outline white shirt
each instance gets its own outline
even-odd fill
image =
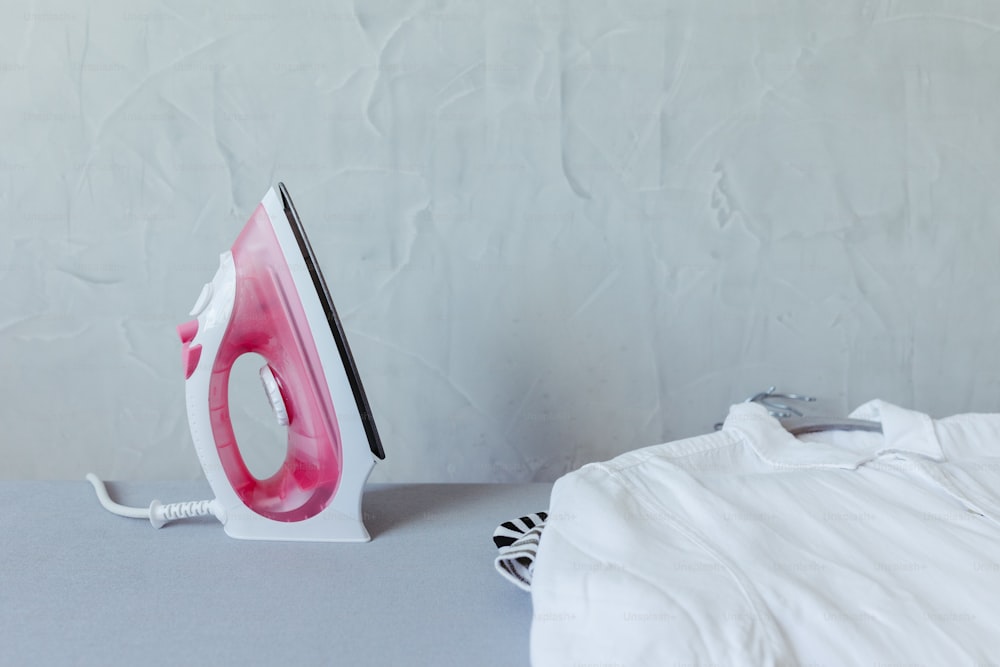
[[[534,568],[531,652],[533,665],[983,665],[1000,663],[1000,415],[964,415],[938,420],[875,400],[852,415],[882,422],[884,433],[830,432],[794,438],[757,403],[733,406],[721,432],[630,452],[609,462],[588,465],[556,481]]]

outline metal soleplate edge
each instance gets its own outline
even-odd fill
[[[362,383],[341,322],[334,306],[333,301],[292,200],[284,184],[278,183],[279,192],[285,213],[298,245],[330,327],[331,333],[336,343],[344,369],[350,385],[372,454],[380,459],[384,459],[385,455]]]

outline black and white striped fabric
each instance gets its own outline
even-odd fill
[[[497,527],[493,534],[493,540],[500,552],[495,561],[495,566],[500,574],[523,590],[530,591],[534,562],[543,528],[547,517],[547,512],[538,512],[507,521]]]

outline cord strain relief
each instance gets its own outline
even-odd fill
[[[158,529],[170,521],[213,514],[212,501],[208,500],[183,502],[164,505],[155,500],[151,504],[149,510],[150,523]]]

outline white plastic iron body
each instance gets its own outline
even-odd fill
[[[215,276],[202,290],[190,315],[197,318],[180,325],[188,418],[194,444],[228,535],[243,539],[314,541],[369,541],[362,514],[363,489],[376,460],[385,458],[344,333],[318,266],[284,185],[270,190],[250,218],[231,250],[223,253]],[[275,474],[263,480],[250,473],[242,457],[229,419],[229,379],[234,360],[247,353],[260,354],[267,362],[260,375],[277,420],[287,428],[288,440],[285,461]]]

